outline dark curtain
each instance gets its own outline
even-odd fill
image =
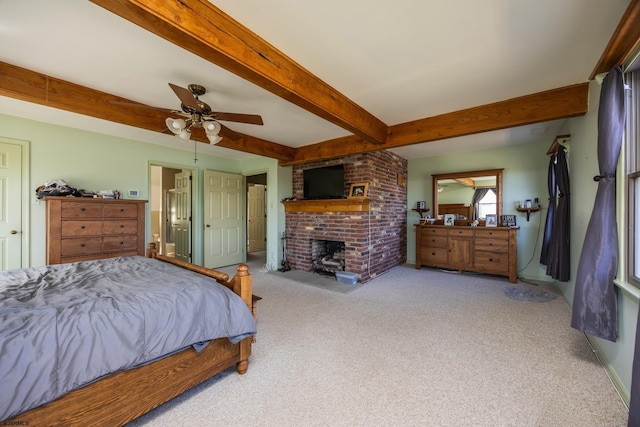
[[[585,333],[615,342],[617,337],[617,315],[615,287],[613,283],[618,265],[618,241],[616,223],[616,167],[621,147],[625,120],[623,75],[620,67],[616,66],[607,75],[602,84],[598,116],[598,150],[599,175],[594,178],[598,183],[594,206],[588,226],[578,267],[573,302],[571,326]]]
[[[472,214],[473,218],[471,219],[475,220],[478,219],[478,215],[479,207],[478,203],[487,194],[490,189],[491,188],[476,188],[472,199],[472,206],[473,210]]]
[[[550,243],[548,249],[546,274],[557,280],[564,282],[569,281],[570,275],[570,191],[569,176],[565,149],[560,147],[556,155],[556,162],[554,168],[554,172],[558,190],[557,197],[558,200],[553,221]]]
[[[553,222],[556,210],[557,197],[555,172],[556,154],[553,154],[550,159],[548,171],[548,184],[549,200],[547,216],[544,231],[541,253],[540,259],[540,263],[547,266],[548,260],[549,247],[551,240]]]

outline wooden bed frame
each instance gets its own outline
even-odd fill
[[[438,204],[438,215],[451,214],[455,214],[456,216],[461,215],[467,217],[467,219],[463,221],[473,221],[472,217],[473,209],[471,205],[466,206],[461,203],[457,204]]]
[[[215,375],[235,365],[239,374],[244,374],[248,367],[248,359],[251,354],[252,336],[232,345],[226,337],[212,341],[199,353],[192,348],[188,348],[172,355],[143,366],[119,372],[72,391],[53,401],[1,422],[2,425],[59,426],[120,426],[146,413]],[[241,264],[237,267],[237,273],[230,281],[227,274],[157,254],[154,242],[147,245],[147,257],[155,258],[210,277],[231,289],[242,298],[250,309],[252,309],[252,279],[247,265]]]

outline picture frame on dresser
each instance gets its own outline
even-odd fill
[[[444,214],[443,218],[444,220],[444,225],[447,226],[451,226],[455,225],[455,221],[456,215],[454,214]]]
[[[514,227],[517,225],[516,222],[516,216],[514,215],[502,215],[501,218],[501,226],[506,227]]]
[[[485,218],[485,226],[488,227],[497,227],[498,223],[496,214],[487,214]]]

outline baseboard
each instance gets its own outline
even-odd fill
[[[610,380],[628,409],[630,404],[630,390],[627,389],[615,370],[611,364],[607,359],[601,348],[593,338],[586,334],[584,334],[593,350],[598,360],[605,370]]]

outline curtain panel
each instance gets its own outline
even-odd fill
[[[571,326],[585,333],[614,342],[617,338],[617,311],[615,286],[613,282],[618,266],[618,240],[616,220],[616,167],[621,147],[625,121],[624,92],[624,83],[621,67],[615,66],[607,75],[602,84],[598,116],[598,153],[599,175],[593,178],[598,184],[594,206],[588,226],[578,266],[574,293]]]
[[[553,222],[555,214],[557,199],[557,192],[555,174],[556,153],[550,157],[548,172],[548,186],[549,198],[548,209],[543,236],[543,239],[540,258],[540,263],[544,265],[548,265],[548,260],[549,248],[551,241]]]

